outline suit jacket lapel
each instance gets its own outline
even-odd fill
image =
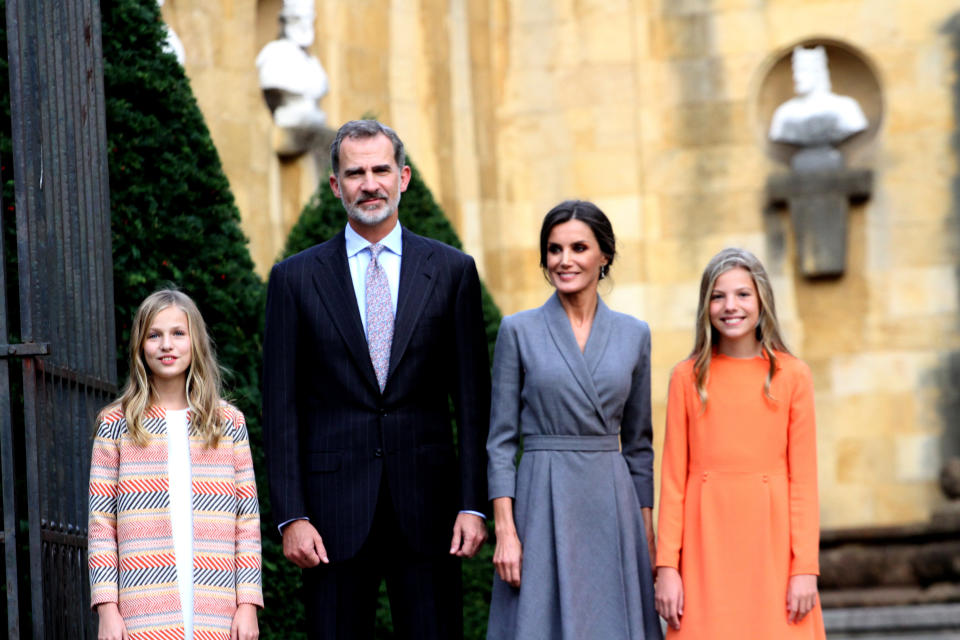
[[[546,324],[553,340],[564,361],[575,379],[594,407],[601,421],[605,422],[604,416],[598,394],[592,376],[592,367],[588,368],[587,362],[578,345],[568,318],[555,292],[542,308],[546,317]],[[587,349],[590,350],[600,313],[599,307],[587,343]]]
[[[323,251],[317,253],[318,266],[313,275],[314,283],[321,301],[326,308],[329,316],[344,340],[357,365],[363,376],[374,389],[379,392],[379,387],[370,357],[367,343],[357,305],[356,295],[348,269],[343,230],[323,247]]]
[[[402,255],[398,299],[387,384],[403,356],[435,281],[432,248],[418,236],[402,228]]]

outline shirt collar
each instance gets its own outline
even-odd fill
[[[368,248],[372,244],[354,230],[352,226],[348,223],[345,229],[345,245],[347,258],[351,258],[360,252]],[[388,250],[399,256],[402,255],[402,228],[398,220],[393,229],[383,238],[378,242]]]

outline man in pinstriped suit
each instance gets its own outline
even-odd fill
[[[397,638],[462,638],[460,558],[474,555],[487,536],[482,514],[486,509],[485,449],[490,397],[489,363],[482,317],[479,278],[472,258],[446,245],[414,234],[398,224],[398,204],[410,178],[402,143],[393,130],[375,121],[352,121],[341,127],[331,148],[331,187],[349,214],[344,232],[274,266],[269,280],[264,348],[264,436],[273,510],[281,529],[285,556],[302,568],[309,637],[357,640],[372,637],[379,581],[386,579]],[[448,400],[452,397],[458,429],[455,446]]]

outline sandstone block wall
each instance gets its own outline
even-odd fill
[[[321,102],[333,126],[370,112],[397,128],[438,200],[450,216],[505,314],[539,304],[550,294],[536,263],[540,218],[556,201],[571,197],[593,199],[610,215],[619,240],[612,287],[601,288],[611,306],[648,320],[653,330],[653,416],[660,446],[668,371],[690,350],[699,273],[711,255],[730,244],[756,251],[773,276],[780,315],[792,348],[814,368],[817,395],[822,519],[825,528],[923,521],[941,500],[935,480],[943,454],[960,450],[960,318],[957,270],[959,260],[955,66],[958,56],[948,27],[960,8],[954,0],[405,0],[317,0],[317,41],[313,48],[330,75],[331,94]],[[834,86],[865,97],[872,81],[880,96],[866,107],[873,131],[845,147],[851,165],[874,169],[872,198],[850,209],[847,273],[839,280],[807,281],[795,273],[793,232],[787,211],[770,209],[763,194],[768,175],[786,169],[763,139],[772,107],[769,81],[790,86],[778,61],[793,45],[813,38],[845,47],[874,74],[869,83],[840,61]],[[270,119],[260,97],[252,59],[274,35],[279,0],[168,0],[163,12],[188,49],[186,68],[220,151],[260,270],[266,274],[296,213],[318,178],[305,163],[279,163],[270,153]]]

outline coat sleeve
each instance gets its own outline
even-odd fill
[[[259,508],[256,484],[247,428],[243,414],[239,410],[234,410],[234,467],[237,504],[235,535],[236,604],[250,603],[263,608],[261,545]]]
[[[120,451],[120,429],[117,422],[101,417],[93,443],[89,485],[88,564],[91,593],[91,608],[106,602],[118,603],[119,578],[118,571],[117,506]]]
[[[652,426],[650,396],[651,392],[650,369],[650,334],[648,326],[643,323],[638,348],[638,358],[633,371],[630,391],[625,405],[621,423],[621,438],[622,452],[633,479],[641,507],[653,507],[654,498],[653,467],[654,455],[652,443]]]
[[[300,462],[296,375],[298,363],[298,317],[296,299],[291,289],[292,269],[288,263],[281,263],[273,267],[268,285],[263,354],[263,434],[273,516],[277,525],[307,515],[303,493]]]
[[[812,378],[808,365],[798,361],[800,368],[795,377],[791,397],[788,430],[788,452],[791,556],[790,575],[807,574],[819,574],[819,513],[817,479],[815,415]]]
[[[665,438],[661,468],[661,489],[659,506],[656,565],[679,569],[684,525],[684,507],[688,460],[688,438],[689,420],[687,412],[686,388],[690,381],[684,379],[683,371],[689,369],[681,364],[676,366],[670,379],[666,417]]]
[[[454,362],[453,386],[451,390],[454,403],[457,428],[462,492],[460,509],[486,513],[488,504],[484,471],[486,464],[486,453],[484,447],[487,436],[490,405],[490,365],[483,317],[480,281],[473,258],[467,258],[457,289],[454,313],[454,352],[450,356]]]
[[[505,318],[500,327],[495,347],[493,368],[490,428],[487,444],[488,461],[488,489],[491,500],[500,497],[515,497],[516,471],[515,462],[519,447],[521,400],[520,396],[523,384],[523,372],[515,326],[510,318]]]

